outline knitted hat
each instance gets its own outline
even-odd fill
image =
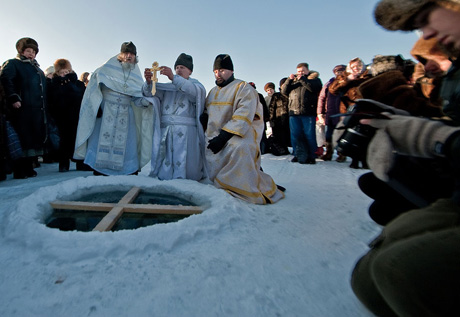
[[[120,53],[131,53],[135,55],[137,55],[137,53],[136,46],[130,41],[131,42],[126,42],[122,43]]]
[[[333,72],[335,75],[335,72],[341,71],[345,71],[346,69],[346,65],[341,64],[336,66],[333,68]]]
[[[417,27],[412,23],[415,17],[426,5],[433,4],[439,5],[454,11],[460,12],[460,0],[381,0],[377,5],[374,11],[374,15],[376,22],[386,29],[393,31],[397,30],[408,31],[414,30]]]
[[[45,76],[47,76],[54,73],[55,71],[55,70],[54,66],[49,66],[44,72]]]
[[[376,76],[385,72],[393,70],[398,70],[403,71],[404,69],[405,62],[404,57],[403,59],[401,55],[385,55],[387,56],[381,55],[376,55],[373,59],[373,61],[371,67],[371,71],[373,76]]]
[[[193,59],[191,56],[184,53],[181,53],[177,59],[174,65],[174,67],[175,69],[177,65],[182,65],[186,67],[191,71],[193,71]]]
[[[275,84],[273,82],[270,82],[266,83],[264,87],[264,91],[265,91],[270,88],[274,90],[275,90]]]
[[[214,70],[221,69],[225,69],[233,71],[234,70],[233,65],[233,63],[230,56],[227,54],[221,54],[217,56],[214,62],[213,69]]]
[[[22,54],[26,48],[32,48],[35,52],[37,55],[39,51],[38,47],[38,43],[33,39],[28,37],[24,37],[24,38],[19,39],[16,44],[16,48],[19,54]]]
[[[57,59],[54,63],[54,72],[57,73],[62,69],[67,69],[71,71],[72,69],[71,63],[68,60],[64,59]]]

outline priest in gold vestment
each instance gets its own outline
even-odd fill
[[[269,204],[284,198],[284,194],[278,187],[270,176],[261,170],[261,155],[259,146],[264,127],[262,106],[254,88],[244,81],[234,78],[232,61],[229,55],[221,54],[216,57],[214,64],[214,72],[217,86],[210,91],[206,99],[206,141],[207,146],[206,155],[209,171],[209,178],[217,188],[221,188],[236,197],[255,204]]]

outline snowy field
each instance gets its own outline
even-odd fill
[[[36,178],[24,180],[9,179],[0,183],[1,204],[0,209],[0,316],[240,316],[316,316],[372,316],[356,299],[349,285],[350,275],[355,262],[367,249],[367,244],[381,229],[368,218],[367,210],[370,200],[357,188],[357,177],[367,171],[350,169],[349,162],[343,163],[318,161],[317,165],[302,165],[290,162],[291,156],[277,157],[265,154],[261,166],[279,184],[286,187],[286,198],[273,205],[252,205],[236,199],[212,186],[186,180],[160,181],[148,177],[149,167],[144,168],[139,176],[96,177],[90,172],[59,173],[57,164],[41,164]],[[45,227],[44,222],[51,212],[50,201],[75,197],[104,185],[123,189],[135,186],[185,197],[207,208],[202,214],[190,216],[178,222],[115,232],[67,232]]]

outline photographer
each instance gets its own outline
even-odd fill
[[[394,161],[394,152],[411,157],[444,159],[449,164],[450,172],[456,181],[452,197],[440,199],[426,207],[404,213],[391,222],[385,227],[380,236],[371,243],[371,250],[359,260],[353,272],[351,282],[353,290],[362,303],[375,314],[379,316],[459,316],[460,282],[460,180],[459,170],[460,162],[460,128],[447,125],[443,122],[408,116],[388,115],[386,119],[365,119],[360,122],[378,129],[368,148],[368,161],[375,175],[385,181],[389,180],[389,173]],[[420,27],[425,39],[436,37],[445,45],[457,50],[460,49],[460,1],[456,0],[401,0],[381,0],[376,8],[375,15],[378,23],[390,30],[412,30]],[[455,79],[456,63],[444,80],[441,94],[447,105],[447,114],[460,112],[458,100],[460,89],[459,81]]]
[[[430,160],[421,160],[398,156],[398,181],[403,180],[405,186],[417,192],[417,196],[425,197],[421,203],[404,197],[404,188],[393,189],[401,185],[393,180],[391,185],[380,180],[371,172],[364,174],[358,179],[358,185],[363,192],[374,200],[369,209],[369,216],[378,224],[385,225],[400,214],[414,208],[427,205],[426,201],[432,202],[436,198],[444,197],[451,186],[451,178],[450,174],[440,179],[438,171],[434,172],[434,163]],[[443,117],[441,107],[432,103],[412,85],[407,84],[412,75],[414,64],[407,60],[403,59],[401,55],[375,55],[370,68],[374,77],[361,84],[358,88],[362,98],[374,100],[407,111],[411,116],[432,117]],[[428,194],[430,199],[425,198]],[[426,172],[433,171],[433,173]]]
[[[280,89],[282,94],[289,98],[289,102],[288,106],[289,112],[289,123],[291,134],[291,141],[294,157],[291,161],[303,164],[316,164],[316,153],[317,148],[316,139],[316,127],[317,105],[318,97],[322,87],[322,83],[318,72],[310,71],[308,63],[299,63],[296,68],[297,74],[290,74],[288,78]]]

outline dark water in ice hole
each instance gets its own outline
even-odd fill
[[[74,230],[86,232],[92,231],[107,213],[105,212],[89,211],[71,210],[55,209],[52,214],[46,221],[46,226],[52,228],[56,228],[63,231],[72,231]],[[128,213],[124,212],[111,231],[115,231],[129,229],[134,229],[162,223],[167,223],[176,222],[189,216],[187,215],[148,214]],[[172,205],[195,206],[196,205],[184,199],[175,196],[141,191],[138,196],[133,202],[135,204],[151,204]],[[86,202],[117,203],[129,190],[124,191],[114,191],[89,194],[73,200],[75,201]]]

